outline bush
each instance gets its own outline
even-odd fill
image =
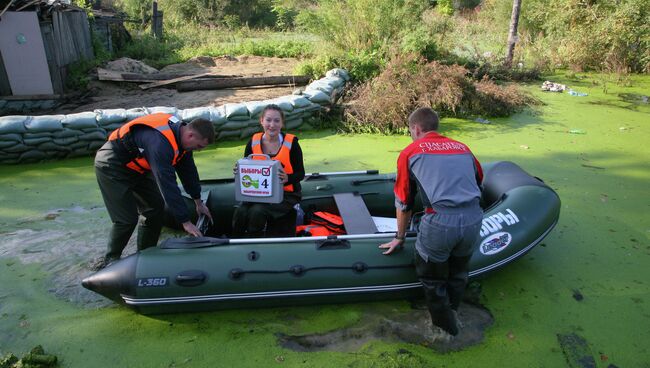
[[[317,62],[302,67],[317,72],[324,61],[337,63],[328,67],[342,67],[348,69],[355,80],[363,81],[379,74],[381,68],[392,55],[400,51],[413,52],[423,55],[428,58],[433,58],[437,51],[435,36],[422,17],[430,7],[428,0],[321,0],[318,7],[311,7],[299,13],[295,21],[301,28],[322,37],[325,43],[321,49]]]
[[[650,69],[650,2],[643,0],[605,0],[601,1],[561,0],[531,0],[526,7],[522,9],[522,24],[530,34],[531,42],[544,44],[549,63],[553,66],[569,67],[575,71],[588,70],[600,70],[612,72],[644,71]]]
[[[411,55],[394,57],[379,76],[355,88],[352,94],[352,102],[348,108],[344,130],[352,132],[373,132],[386,133],[405,132],[407,116],[415,109],[421,107],[431,107],[442,116],[505,116],[528,105],[535,103],[534,99],[526,94],[514,85],[502,87],[486,77],[477,82],[468,77],[468,69],[458,65],[446,65],[436,62],[426,62],[421,56]]]

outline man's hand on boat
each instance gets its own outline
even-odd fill
[[[207,216],[210,222],[212,222],[212,217],[209,210],[205,204],[201,199],[195,199],[196,211],[199,216],[203,215]],[[190,221],[182,223],[183,229],[190,235],[197,237],[203,236],[202,232]]]
[[[201,237],[203,235],[199,229],[190,221],[189,221],[182,223],[183,228],[189,235],[197,237]]]
[[[381,249],[388,249],[385,251],[381,253],[385,255],[389,255],[391,254],[397,250],[398,251],[403,249],[404,239],[393,238],[390,242],[379,245],[380,250]]]
[[[199,217],[202,213],[203,214],[209,218],[211,223],[213,220],[210,211],[204,202],[200,199],[194,199],[196,207],[196,212]]]

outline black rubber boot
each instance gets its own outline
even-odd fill
[[[109,240],[106,258],[113,259],[119,259],[131,236],[137,224],[113,223],[109,236]]]
[[[416,272],[422,284],[424,291],[426,304],[430,313],[433,324],[441,328],[452,335],[457,335],[459,331],[457,321],[450,304],[450,300],[447,290],[447,280],[449,273],[449,262],[426,262],[416,251],[415,262]]]
[[[452,310],[458,311],[461,302],[467,285],[469,269],[469,262],[471,255],[470,256],[458,257],[450,256],[448,261],[449,265],[449,278],[447,288],[447,292],[449,296],[450,303]]]
[[[153,225],[150,221],[148,224],[143,224],[138,227],[137,246],[138,251],[151,247],[156,247],[162,228],[162,221],[153,221]]]

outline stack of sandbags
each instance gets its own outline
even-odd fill
[[[342,69],[334,69],[327,72],[326,77],[311,83],[299,94],[279,97],[274,99],[241,103],[230,103],[216,107],[202,107],[180,110],[174,107],[157,106],[126,109],[107,109],[64,115],[28,116],[8,116],[0,117],[0,164],[7,164],[33,162],[48,159],[92,155],[98,148],[102,146],[111,132],[131,120],[151,113],[165,113],[174,115],[183,121],[188,122],[196,118],[203,118],[212,122],[216,132],[216,139],[221,140],[230,138],[241,139],[249,137],[256,132],[261,131],[259,121],[261,113],[268,104],[275,104],[281,108],[285,116],[285,129],[292,130],[305,126],[304,121],[328,105],[335,103],[349,79],[348,73]]]

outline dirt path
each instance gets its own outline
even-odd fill
[[[181,109],[204,106],[218,106],[226,103],[262,100],[290,94],[295,88],[287,87],[234,89],[179,92],[172,87],[141,90],[136,83],[98,81],[94,80],[89,84],[90,94],[81,100],[72,101],[51,111],[52,114],[63,114],[90,111],[97,109],[126,108],[162,106],[174,106]],[[211,73],[227,75],[258,76],[291,75],[299,60],[294,59],[262,57],[254,56],[242,56],[237,58],[231,57],[220,57],[216,58],[204,57],[195,58],[185,63],[170,65],[159,71],[166,73]]]

